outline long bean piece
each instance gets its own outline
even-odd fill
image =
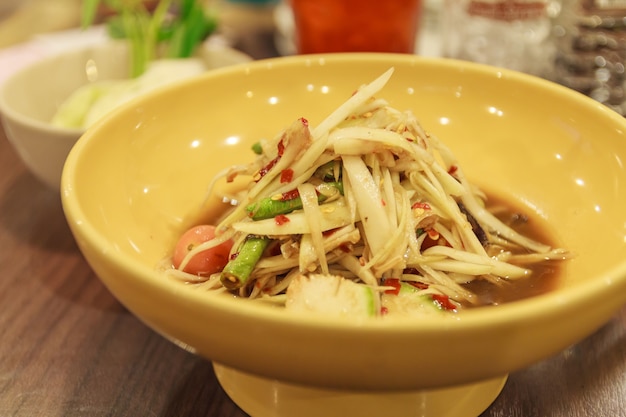
[[[263,237],[249,236],[242,244],[236,257],[230,260],[224,268],[221,274],[220,279],[224,287],[231,290],[243,287],[251,276],[253,270],[269,243],[271,239]]]
[[[295,196],[295,197],[286,199],[269,197],[247,206],[246,209],[249,217],[253,220],[261,220],[271,218],[283,214],[287,214],[298,209],[302,209],[302,201],[299,195]],[[334,187],[338,192],[343,194],[343,185],[339,182],[329,182],[325,183],[330,187]],[[319,192],[318,197],[318,202],[320,203],[326,200],[328,196]]]

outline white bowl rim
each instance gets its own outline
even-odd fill
[[[0,84],[0,116],[37,131],[64,137],[80,137],[87,129],[80,127],[65,127],[56,125],[33,118],[21,112],[15,110],[9,103],[6,91],[15,80],[22,76],[24,72],[32,71],[40,67],[49,65],[50,63],[64,58],[83,54],[90,51],[103,50],[122,47],[126,45],[125,41],[111,39],[100,43],[82,45],[78,47],[49,55],[28,64],[8,76]],[[235,50],[227,46],[223,46],[224,50]],[[240,64],[234,64],[229,66],[242,65]],[[221,68],[207,70],[216,70]]]
[[[32,62],[9,75],[0,85],[0,113],[3,117],[13,120],[21,125],[30,127],[32,129],[50,134],[78,137],[84,133],[85,128],[72,128],[59,126],[33,118],[19,111],[17,111],[10,105],[7,91],[16,80],[22,77],[24,73],[29,72],[48,65],[52,62],[57,61],[64,58],[83,54],[90,51],[101,49],[105,49],[113,47],[120,43],[114,42],[106,42],[102,43],[83,45],[79,47],[45,56],[41,59]]]

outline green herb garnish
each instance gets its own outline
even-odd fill
[[[161,56],[171,58],[186,58],[193,55],[197,46],[216,29],[217,19],[207,11],[200,1],[194,0],[159,0],[153,9],[148,9],[144,0],[84,0],[82,9],[81,24],[83,28],[91,26],[96,19],[98,8],[102,5],[109,7],[115,14],[106,21],[107,29],[110,36],[115,39],[126,39],[130,42],[131,58],[131,76],[136,77],[144,73],[151,61]]]

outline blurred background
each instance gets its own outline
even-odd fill
[[[621,114],[626,114],[624,87],[624,64],[626,60],[626,2],[618,0],[422,0],[422,10],[415,53],[426,56],[442,56],[485,63],[514,69],[549,79],[577,90],[605,104]],[[48,34],[64,34],[79,27],[81,0],[0,0],[0,60],[0,82],[4,73],[11,71],[23,61],[31,61],[42,53],[50,53],[63,47],[70,37],[46,38]],[[207,6],[219,13],[219,37],[235,48],[242,50],[256,59],[296,53],[293,15],[288,0],[206,0]],[[34,40],[39,40],[37,51],[25,49],[25,44]],[[72,32],[71,40],[76,43],[76,33]]]

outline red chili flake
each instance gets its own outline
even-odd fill
[[[289,168],[282,171],[281,170],[280,183],[288,183],[292,181],[293,179],[294,171],[291,169]]]
[[[283,155],[284,151],[284,145],[282,137],[277,146],[278,153],[278,157],[280,157]]]
[[[383,199],[381,199],[381,203],[383,207],[386,206],[386,201]]]
[[[449,174],[452,175],[458,170],[458,166],[456,165],[451,165],[448,171]]]
[[[428,289],[429,287],[429,285],[425,283],[413,281],[407,281],[407,283],[413,286],[418,289],[423,290]]]
[[[444,295],[436,294],[432,294],[432,298],[434,302],[435,302],[442,308],[446,310],[456,310],[456,306],[451,302],[448,296]]]
[[[381,315],[387,315],[389,312],[388,308],[383,306],[380,311]]]
[[[427,232],[429,238],[433,240],[438,240],[440,236],[438,232],[434,229],[428,229]]]
[[[424,210],[430,210],[431,208],[428,203],[420,202],[415,202],[411,207],[412,209],[416,209],[420,208]]]
[[[260,169],[256,177],[255,176],[255,181],[257,182],[262,178],[269,172],[271,168],[273,168],[280,159],[280,155],[269,162],[267,165]]]
[[[393,287],[393,288],[385,290],[385,294],[398,295],[400,291],[401,285],[401,283],[399,279],[395,278],[386,278],[383,285],[389,287]]]
[[[282,193],[281,201],[285,201],[294,199],[298,197],[299,197],[299,191],[296,189],[289,191]]]
[[[450,246],[447,240],[441,237],[437,231],[433,229],[429,229],[426,231],[427,235],[426,239],[422,242],[421,249],[423,251],[431,247],[439,245],[444,246]]]
[[[309,123],[307,119],[303,117],[300,119],[303,125],[303,126],[308,127],[309,125]]]
[[[285,224],[289,222],[290,221],[288,217],[285,215],[281,214],[274,217],[274,218],[276,225],[280,226]]]
[[[421,273],[415,268],[405,268],[403,271],[403,273],[415,275],[421,275]]]
[[[233,260],[236,259],[239,254],[239,252],[234,252],[236,253],[231,254],[229,258],[229,260]]]

